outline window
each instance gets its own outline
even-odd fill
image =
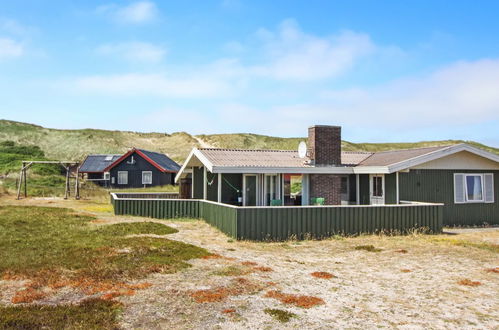
[[[129,184],[128,183],[128,172],[126,171],[118,171],[118,184],[123,185]]]
[[[467,175],[465,176],[466,180],[466,200],[469,202],[482,202],[483,200],[483,196],[482,175]]]
[[[302,175],[294,174],[283,174],[283,193],[284,205],[289,206],[298,205],[302,205]],[[323,197],[322,195],[318,197]]]
[[[142,184],[152,184],[152,171],[142,171]]]
[[[348,194],[349,186],[348,188],[349,182],[348,177],[344,176],[342,176],[341,179],[341,194]]]
[[[108,172],[104,172],[104,180],[110,180],[110,173]]]
[[[454,201],[456,204],[465,203],[494,203],[494,185],[493,180],[494,178],[492,173],[478,174],[458,173],[454,173]]]
[[[383,177],[379,176],[373,176],[372,181],[372,196],[375,197],[383,197],[383,181],[382,183]]]

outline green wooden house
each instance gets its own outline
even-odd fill
[[[184,185],[181,191],[188,192],[186,198],[202,199],[240,206],[288,206],[317,204],[332,205],[381,205],[425,202],[444,203],[444,224],[449,225],[468,225],[499,224],[499,156],[467,144],[376,152],[355,152],[341,151],[341,128],[336,126],[314,126],[309,128],[307,155],[300,155],[298,151],[222,149],[212,148],[193,149],[176,176],[176,181]]]

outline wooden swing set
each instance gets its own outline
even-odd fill
[[[78,162],[70,161],[22,161],[22,166],[19,177],[17,191],[17,198],[19,201],[21,194],[21,189],[24,185],[24,197],[27,198],[27,171],[32,165],[37,164],[57,164],[62,166],[66,170],[66,174],[64,199],[68,199],[70,195],[70,178],[75,178],[75,197],[77,200],[80,199],[79,178],[78,169],[75,177],[71,177],[71,167],[75,166],[78,168],[79,164]]]

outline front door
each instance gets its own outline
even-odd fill
[[[371,205],[375,205],[384,204],[385,202],[385,194],[384,189],[385,191],[384,179],[384,175],[380,174],[375,174],[377,175],[370,175],[370,203]]]
[[[243,205],[246,206],[256,206],[257,204],[257,175],[250,174],[246,174],[244,175],[243,186]]]

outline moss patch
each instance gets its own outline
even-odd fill
[[[274,309],[270,309],[268,308],[264,310],[265,313],[270,315],[275,319],[280,322],[283,323],[289,322],[292,318],[297,317],[297,315],[291,312],[285,311],[286,310]]]
[[[55,306],[41,305],[0,307],[0,329],[79,329],[83,328],[92,329],[116,329],[118,325],[117,319],[122,309],[122,305],[116,302],[102,300],[100,299],[90,299],[80,303],[79,305],[63,305]]]
[[[370,252],[379,252],[383,250],[379,248],[376,248],[372,245],[360,245],[355,247],[355,250],[364,250]]]

